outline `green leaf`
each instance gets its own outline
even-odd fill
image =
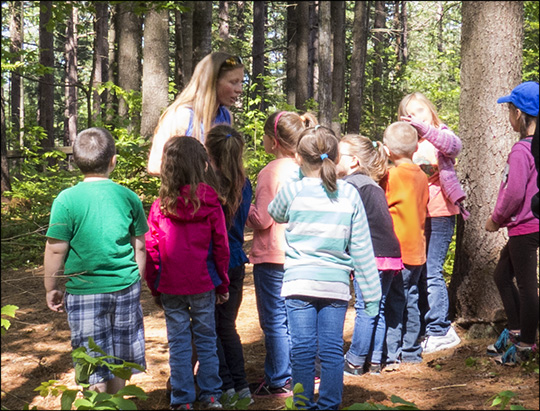
[[[71,410],[72,406],[77,394],[80,391],[76,390],[67,390],[63,392],[61,399],[61,409],[64,410]]]
[[[128,385],[123,388],[117,392],[117,395],[128,396],[134,396],[141,399],[146,400],[148,397],[144,390],[141,388],[135,385]]]
[[[1,308],[1,315],[5,315],[13,318],[15,317],[15,313],[19,308],[18,306],[12,305],[6,305]]]
[[[137,406],[136,405],[133,401],[119,397],[114,397],[107,401],[114,404],[117,406],[116,409],[125,410],[137,410]]]
[[[89,337],[88,342],[89,350],[97,352],[105,356],[107,355],[107,353],[103,351],[99,345],[97,345],[92,337]]]

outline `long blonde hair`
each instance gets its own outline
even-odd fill
[[[361,135],[353,134],[345,134],[339,142],[348,144],[350,148],[350,153],[357,157],[359,162],[358,171],[363,174],[371,177],[377,183],[386,176],[388,169],[388,156],[384,149],[384,145],[379,141],[372,141],[368,138]]]
[[[433,127],[440,127],[441,123],[436,109],[433,103],[423,94],[419,92],[413,92],[413,93],[406,95],[401,101],[398,107],[398,121],[402,116],[405,117],[409,115],[406,109],[408,103],[412,100],[416,100],[426,105],[430,111],[432,116],[433,122]]]
[[[164,111],[159,120],[154,133],[155,135],[166,117],[170,115],[174,115],[177,109],[186,107],[193,109],[193,136],[201,142],[202,140],[200,124],[202,123],[204,131],[208,132],[212,126],[212,123],[219,105],[217,99],[217,81],[227,72],[235,69],[244,67],[239,58],[231,54],[223,52],[214,52],[204,57],[196,66],[190,81],[173,103]]]

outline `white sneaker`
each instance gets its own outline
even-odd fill
[[[448,331],[445,336],[427,336],[425,340],[420,344],[422,345],[423,353],[427,354],[446,349],[454,347],[460,344],[461,340],[452,326],[451,325]]]

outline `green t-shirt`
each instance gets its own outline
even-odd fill
[[[131,237],[145,234],[148,229],[146,217],[140,200],[134,192],[108,179],[88,182],[81,182],[74,186],[61,192],[54,201],[51,210],[50,223],[46,236],[52,238],[69,242],[69,248],[65,263],[64,274],[70,276],[65,286],[68,293],[75,294],[93,294],[114,292],[128,287],[140,280],[139,270],[134,258],[134,250],[131,244]]]

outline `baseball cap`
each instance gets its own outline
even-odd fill
[[[511,103],[523,112],[532,116],[537,116],[539,111],[539,82],[528,81],[516,86],[509,95],[501,97],[497,100],[497,103]]]

